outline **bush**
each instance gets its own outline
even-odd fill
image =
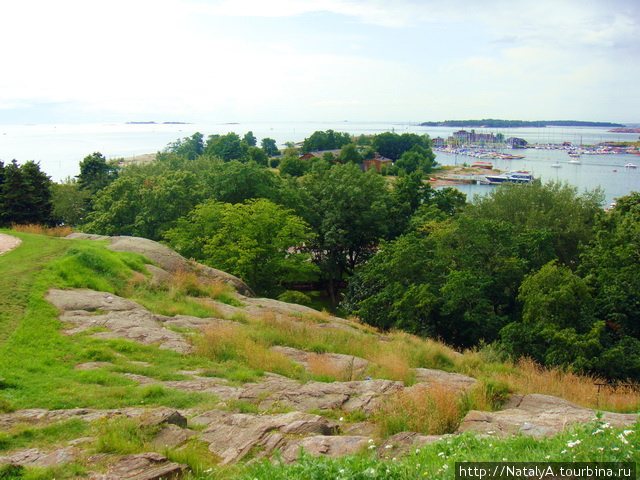
[[[288,290],[278,296],[278,300],[284,302],[291,303],[308,306],[312,306],[312,301],[308,294],[298,291]]]

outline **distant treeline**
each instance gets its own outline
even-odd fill
[[[481,120],[448,120],[441,122],[423,122],[419,126],[435,126],[458,127],[479,127],[502,128],[533,127],[561,126],[572,127],[621,127],[625,125],[615,123],[605,122],[590,122],[570,120],[542,121],[503,120],[497,119],[483,119]]]

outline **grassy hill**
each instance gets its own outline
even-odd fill
[[[510,363],[489,349],[459,353],[440,343],[398,332],[380,332],[353,319],[344,321],[324,313],[269,300],[244,297],[225,284],[200,277],[197,270],[162,273],[140,254],[108,250],[108,241],[70,240],[39,234],[2,230],[23,240],[22,246],[0,257],[0,455],[13,461],[0,461],[0,478],[88,478],[91,472],[111,471],[124,456],[153,451],[189,468],[180,474],[185,478],[413,478],[426,475],[452,479],[455,461],[637,461],[635,428],[612,428],[597,419],[552,435],[532,436],[459,433],[469,411],[496,412],[518,395],[537,394],[553,395],[590,409],[632,413],[638,412],[638,393],[597,387],[596,380],[560,370],[544,370],[529,362]],[[333,432],[328,436],[365,439],[357,454],[336,457],[304,455],[288,466],[258,458],[278,459],[278,448],[266,456],[270,444],[265,441],[242,453],[242,461],[223,465],[225,456],[216,450],[212,418],[222,417],[224,427],[239,419],[246,422],[282,417],[297,411]],[[153,423],[148,419],[169,409],[178,411],[187,422],[186,437],[173,447],[158,443],[158,435],[167,433],[167,422]],[[103,292],[98,308],[88,300],[81,306],[55,307],[52,292]],[[68,454],[68,461],[16,465],[16,454],[27,449]],[[439,436],[401,453],[397,444],[385,443],[390,436],[403,432]],[[270,438],[285,450],[305,443],[309,433],[281,433]],[[435,371],[443,372],[444,383],[424,379]],[[188,353],[173,346],[177,340],[188,346]],[[451,384],[454,378],[465,380],[462,388]],[[142,323],[155,326],[141,332]],[[159,332],[158,342],[147,340]]]

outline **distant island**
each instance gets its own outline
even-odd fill
[[[448,120],[441,122],[425,122],[418,124],[421,126],[440,126],[449,127],[506,128],[533,127],[561,126],[566,127],[624,127],[624,125],[615,123],[605,122],[590,122],[570,120],[542,121],[503,120],[497,119],[483,119],[481,120]]]

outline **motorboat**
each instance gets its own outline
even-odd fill
[[[637,168],[637,165],[632,163],[627,163],[626,165],[625,163],[625,168]]]
[[[525,184],[534,182],[534,177],[531,172],[523,171],[515,171],[502,174],[494,175],[487,175],[478,183],[485,184],[495,184],[512,183]]]

